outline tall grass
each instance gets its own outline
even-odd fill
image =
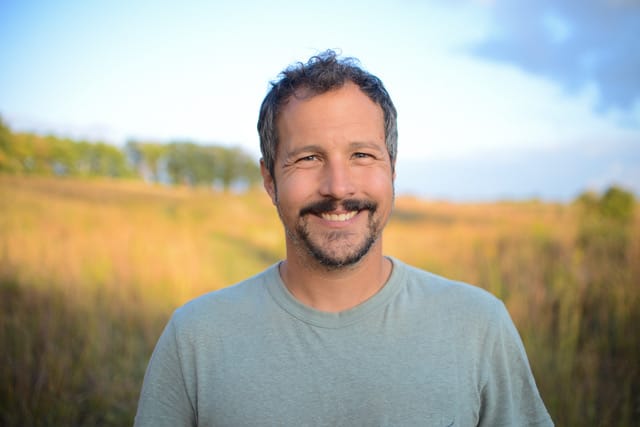
[[[283,256],[283,234],[274,208],[261,190],[240,195],[98,180],[92,182],[0,176],[0,426],[35,425],[131,425],[144,370],[153,346],[173,308],[198,295],[228,285],[256,273]],[[579,211],[572,205],[534,203],[454,204],[400,197],[384,238],[387,253],[423,268],[484,287],[503,299],[521,333],[543,397],[557,425],[632,425],[640,416],[640,339],[636,329],[640,318],[640,217],[623,230],[625,244],[621,251],[602,243],[584,244]]]

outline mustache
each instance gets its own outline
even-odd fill
[[[354,199],[348,199],[340,201],[333,199],[326,199],[311,203],[300,210],[300,216],[311,214],[318,215],[336,210],[340,205],[344,211],[356,211],[369,210],[371,214],[376,211],[378,204],[370,200]]]

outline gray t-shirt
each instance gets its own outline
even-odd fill
[[[290,294],[279,276],[277,265],[234,286],[204,295],[176,310],[159,340],[147,369],[136,418],[136,426],[472,426],[545,426],[553,424],[538,393],[521,340],[503,304],[484,290],[427,273],[392,258],[394,267],[388,282],[376,295],[352,309],[338,313],[320,312],[300,303]]]

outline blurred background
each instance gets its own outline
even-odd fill
[[[187,300],[252,275],[283,257],[283,237],[276,213],[260,187],[257,111],[270,83],[285,66],[331,48],[353,57],[383,80],[399,111],[398,201],[385,237],[386,252],[423,268],[484,287],[504,300],[522,335],[541,393],[557,425],[633,425],[640,417],[640,305],[640,217],[637,206],[640,183],[640,3],[634,0],[540,1],[473,0],[327,1],[321,3],[237,1],[0,1],[0,349],[0,425],[131,425],[147,359],[171,311]]]

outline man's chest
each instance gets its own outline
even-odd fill
[[[460,385],[469,381],[459,376],[469,374],[467,369],[460,369],[463,362],[455,345],[443,339],[433,340],[412,330],[401,334],[384,334],[364,336],[332,330],[312,330],[280,331],[226,339],[218,347],[202,352],[202,359],[197,362],[197,411],[200,425],[245,426],[259,425],[336,426],[398,426],[407,425],[446,426],[452,424],[461,406],[478,406],[474,390],[460,391]]]

